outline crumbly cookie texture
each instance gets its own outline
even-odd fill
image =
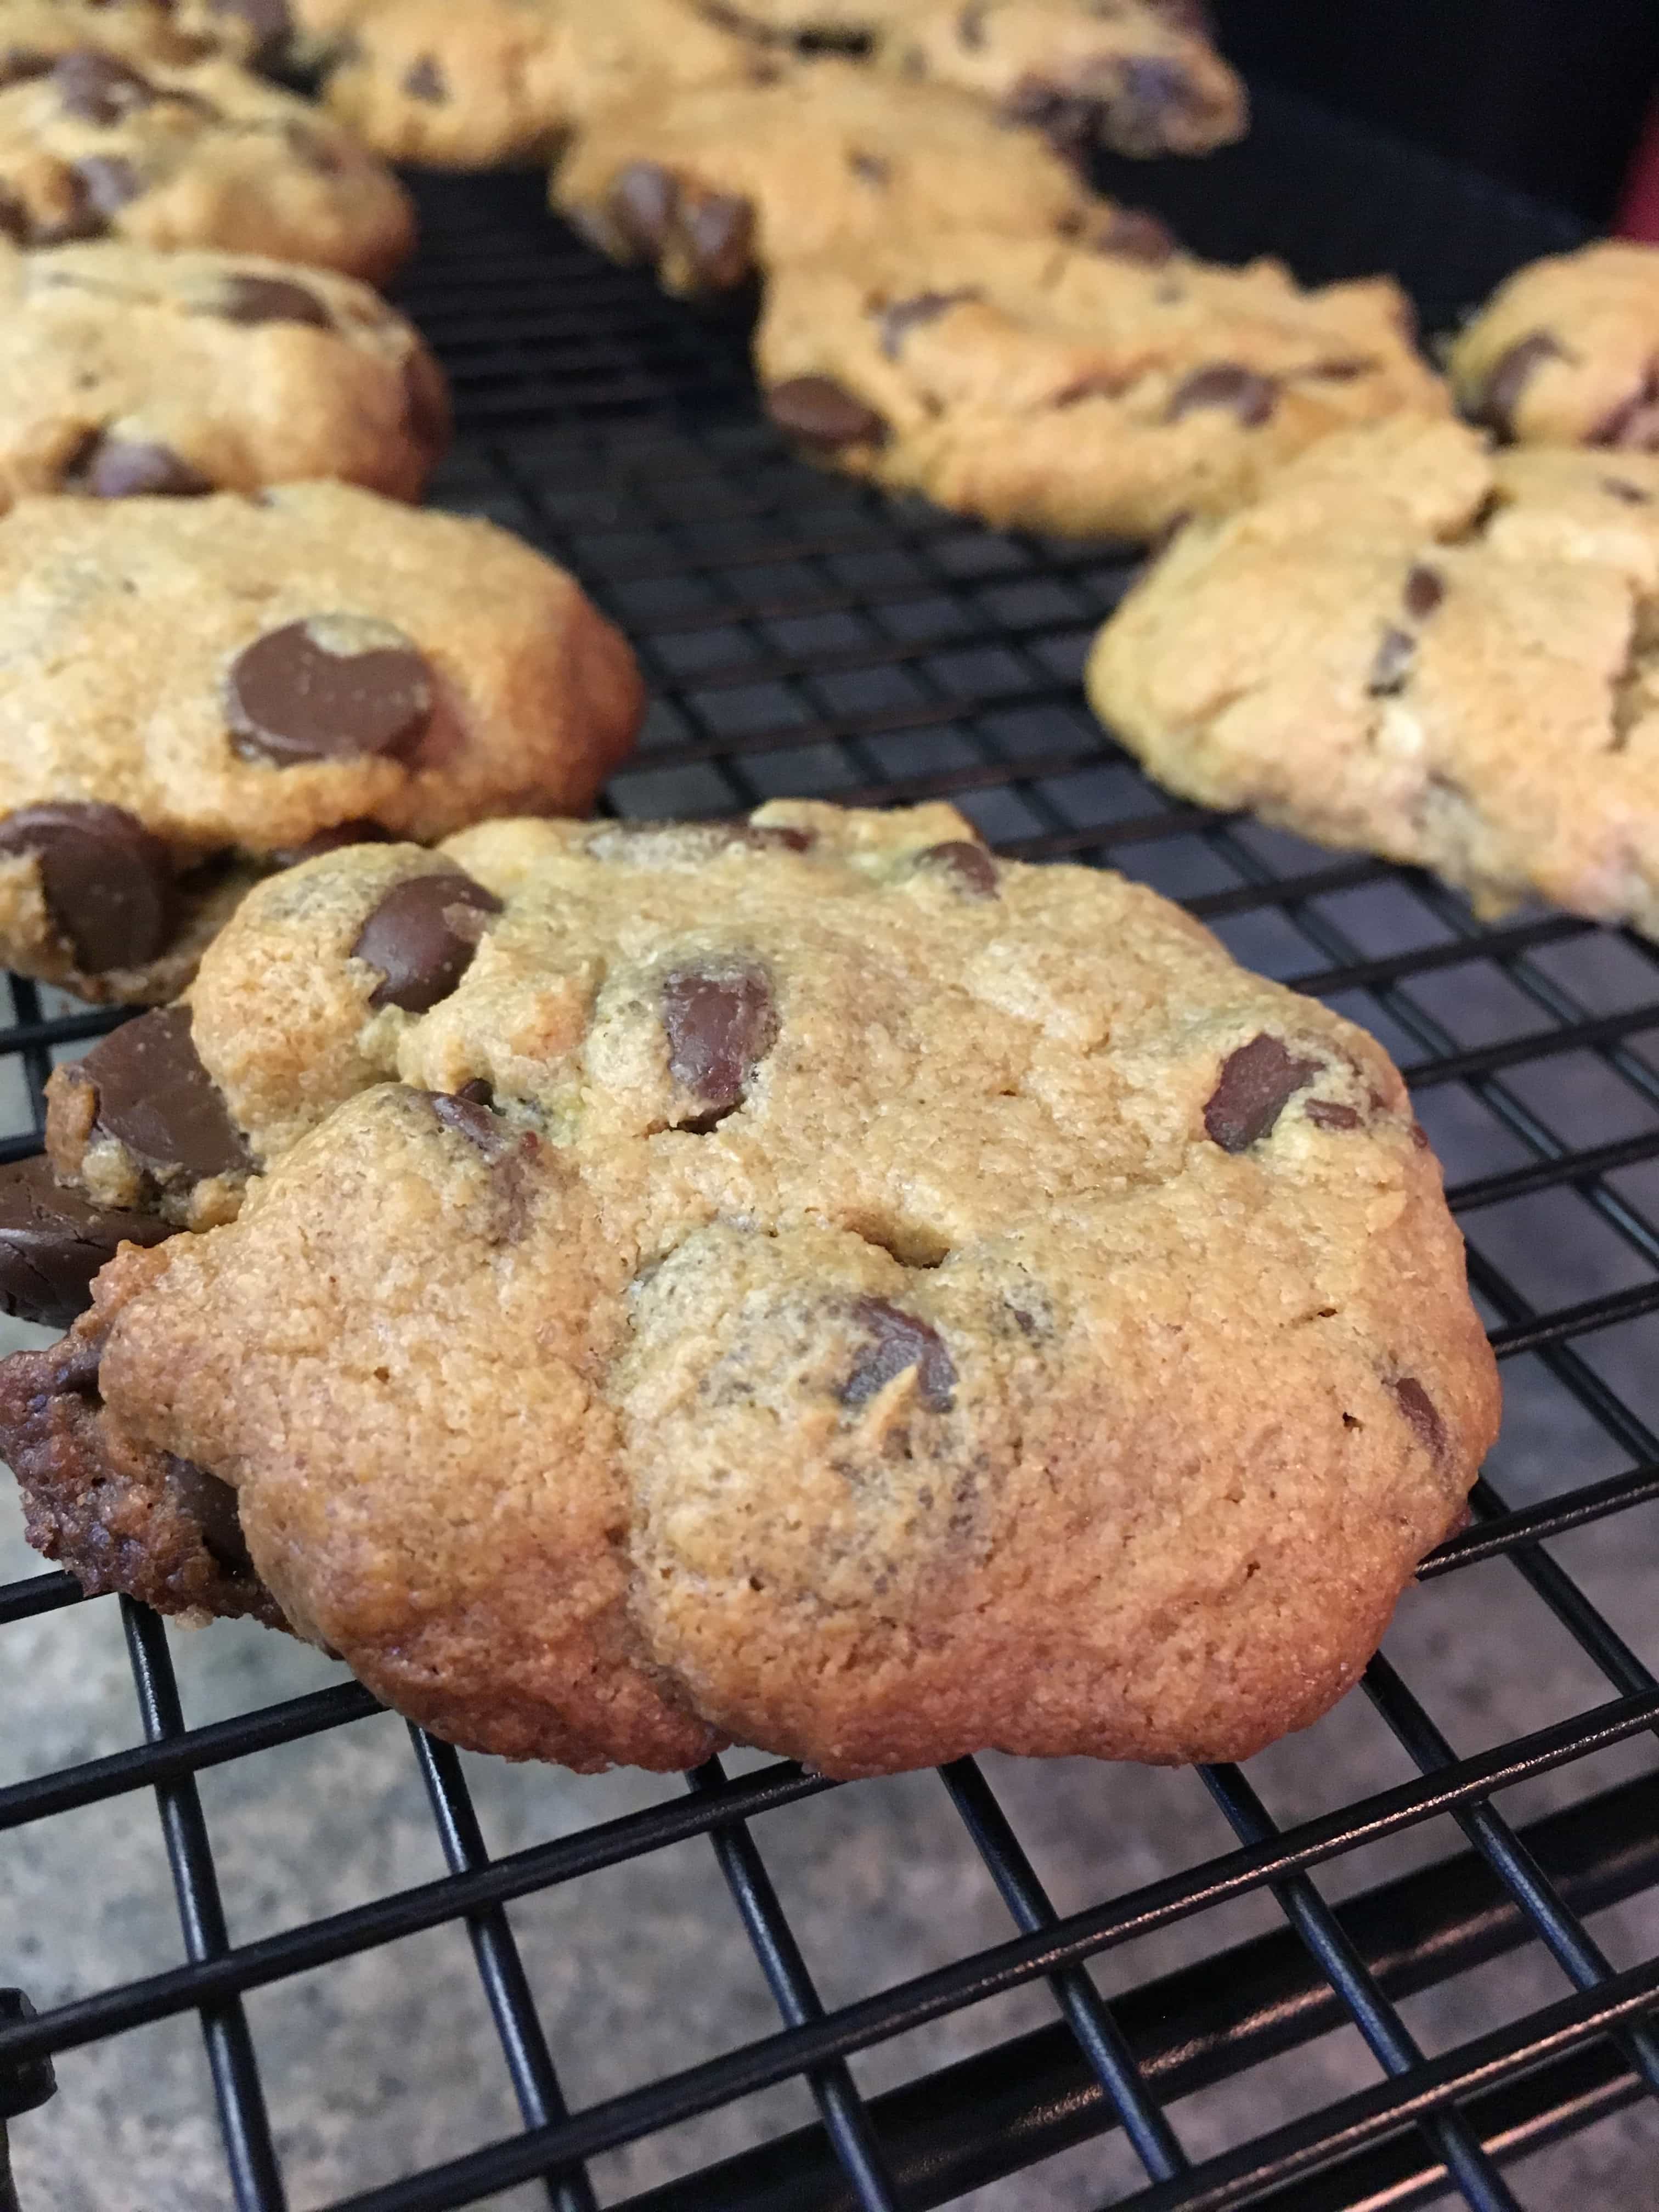
[[[197,37],[179,21],[179,10],[162,0],[0,0],[0,79],[9,82],[25,73],[37,57],[54,57],[87,45],[101,46],[131,60],[183,64],[199,60],[217,48],[216,42]]]
[[[860,253],[897,234],[958,231],[990,244],[1004,234],[1047,235],[1078,221],[1088,198],[1073,168],[1032,131],[997,121],[972,99],[941,88],[895,84],[845,61],[823,60],[782,68],[772,83],[690,91],[669,101],[656,94],[620,103],[596,115],[553,175],[553,205],[617,258],[648,261],[672,292],[718,292],[744,283],[757,269],[842,247]]]
[[[642,706],[632,653],[566,572],[492,524],[404,507],[344,484],[319,483],[196,498],[24,499],[0,523],[0,651],[9,676],[0,696],[0,947],[9,965],[100,1000],[142,1000],[174,994],[248,880],[325,839],[434,838],[494,812],[581,810],[631,743]]]
[[[713,84],[748,82],[773,67],[753,41],[717,23],[684,0],[472,0],[459,9],[450,0],[380,0],[356,26],[328,74],[324,94],[329,107],[369,145],[392,158],[464,168],[548,158],[597,111],[619,100],[662,96]]]
[[[1469,418],[1508,440],[1529,444],[1577,444],[1646,451],[1659,450],[1659,248],[1632,241],[1601,240],[1577,252],[1534,261],[1508,279],[1461,333],[1449,351],[1449,368],[1459,405]]]
[[[0,507],[27,495],[67,490],[106,498],[253,489],[267,483],[335,476],[399,499],[415,500],[449,437],[446,380],[418,334],[365,285],[337,274],[249,255],[160,252],[112,240],[23,252],[0,241]]]
[[[1095,644],[1085,679],[1096,710],[1165,784],[1212,805],[1243,806],[1325,843],[1362,847],[1431,868],[1466,890],[1487,915],[1538,893],[1580,915],[1659,932],[1659,457],[1570,448],[1517,447],[1490,455],[1479,434],[1457,424],[1401,419],[1326,441],[1284,471],[1255,506],[1223,522],[1191,524],[1123,604]]]
[[[236,1598],[337,1649],[379,1696],[453,1740],[507,1755],[679,1767],[733,1737],[848,1775],[895,1771],[983,1747],[1170,1760],[1240,1755],[1315,1717],[1356,1678],[1417,1559],[1452,1528],[1498,1416],[1495,1372],[1465,1290],[1462,1248],[1395,1070],[1373,1040],[1320,1006],[1239,969],[1205,930],[1148,890],[1103,872],[999,862],[946,806],[876,817],[800,802],[728,826],[492,823],[426,852],[345,851],[261,886],[214,948],[176,1024],[198,1071],[150,1126],[150,1155],[188,1150],[210,1108],[263,1166],[236,1220],[117,1258],[70,1338],[0,1374],[0,1437],[26,1491],[34,1540],[89,1583],[212,1612],[240,1543]],[[103,1066],[94,1111],[132,1127],[134,1085]]]
[[[811,454],[893,488],[922,491],[941,505],[994,521],[1081,535],[1146,538],[1185,514],[1224,512],[1254,493],[1278,465],[1331,429],[1398,410],[1445,408],[1444,388],[1413,350],[1404,295],[1386,278],[1341,283],[1304,293],[1274,261],[1225,269],[1188,256],[1150,216],[1097,205],[1079,221],[1074,240],[1006,239],[941,232],[772,268],[755,347],[757,372],[773,418]]]
[[[52,245],[108,235],[159,249],[210,246],[319,264],[376,281],[395,271],[414,244],[413,209],[395,178],[341,126],[306,102],[221,58],[186,66],[129,60],[112,46],[81,46],[66,52],[21,51],[9,55],[0,86],[0,231],[21,245]]]

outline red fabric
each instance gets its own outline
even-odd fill
[[[1659,244],[1659,97],[1650,109],[1647,124],[1627,179],[1624,196],[1614,227],[1619,234]]]

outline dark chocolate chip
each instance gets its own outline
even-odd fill
[[[950,1410],[957,1373],[944,1343],[932,1326],[879,1297],[864,1297],[854,1302],[854,1319],[867,1332],[867,1340],[839,1395],[842,1403],[855,1407],[868,1401],[897,1376],[913,1368],[917,1371],[917,1394],[925,1407],[937,1413]]]
[[[768,389],[764,396],[769,415],[780,429],[811,448],[827,453],[854,444],[883,444],[888,434],[884,418],[843,386],[825,376],[808,375],[792,379]]]
[[[1408,570],[1404,588],[1404,602],[1407,614],[1415,620],[1424,620],[1436,611],[1443,599],[1446,587],[1444,579],[1439,571],[1425,564],[1417,563]]]
[[[1120,152],[1152,155],[1167,148],[1170,121],[1191,112],[1196,103],[1195,86],[1185,66],[1170,58],[1132,55],[1122,66],[1115,94],[1107,105],[1111,143]]]
[[[94,1133],[118,1139],[138,1164],[167,1182],[182,1176],[191,1182],[246,1170],[252,1163],[245,1141],[231,1121],[222,1097],[197,1054],[191,1034],[191,1012],[186,1006],[154,1011],[120,1028],[94,1048],[80,1064],[80,1074],[94,1085],[97,1102]]]
[[[90,222],[94,215],[105,226],[123,207],[140,197],[147,187],[132,163],[118,156],[91,155],[75,161],[72,173],[83,190],[88,212],[81,220]],[[96,234],[89,230],[65,234],[79,236]]]
[[[493,1106],[495,1095],[492,1085],[485,1079],[474,1079],[462,1085],[453,1096],[471,1103],[489,1107]]]
[[[884,186],[890,179],[890,164],[884,158],[860,150],[854,150],[848,156],[848,166],[861,180],[877,186]]]
[[[64,113],[101,125],[112,125],[136,110],[152,105],[161,95],[155,86],[137,70],[105,50],[90,46],[70,50],[58,57],[51,71],[51,82]]]
[[[1444,1425],[1436,1407],[1420,1382],[1413,1376],[1402,1376],[1390,1381],[1388,1386],[1399,1403],[1401,1411],[1425,1448],[1437,1458],[1444,1453],[1448,1440]]]
[[[926,292],[895,301],[880,310],[876,319],[880,348],[888,359],[897,361],[904,337],[915,327],[933,321],[956,305],[981,297],[975,289],[967,288],[947,292]]]
[[[750,200],[735,196],[714,195],[690,204],[682,202],[677,229],[691,261],[698,284],[710,289],[729,289],[744,282],[752,267],[753,209]]]
[[[252,1577],[255,1569],[242,1532],[237,1490],[191,1461],[167,1454],[167,1486],[187,1516],[199,1526],[204,1546],[220,1565],[234,1575]]]
[[[452,435],[452,420],[447,381],[434,357],[419,345],[404,362],[403,375],[406,421],[411,438],[426,455],[434,459],[447,450]]]
[[[213,312],[222,320],[244,326],[273,323],[291,323],[332,329],[333,319],[326,307],[309,288],[287,279],[234,274],[222,281]]]
[[[448,89],[447,82],[435,58],[430,54],[423,54],[407,70],[403,78],[403,88],[411,97],[429,104],[443,104],[448,98]]]
[[[1626,400],[1611,410],[1592,430],[1588,441],[1592,445],[1638,451],[1652,451],[1659,447],[1659,357],[1650,362],[1644,380]]]
[[[1307,1102],[1304,1110],[1309,1120],[1321,1128],[1334,1131],[1347,1131],[1361,1126],[1363,1117],[1356,1109],[1340,1103],[1316,1099]]]
[[[276,849],[270,857],[278,867],[287,868],[353,845],[398,842],[396,835],[374,820],[355,818],[320,830],[299,846]]]
[[[758,849],[786,849],[796,852],[809,851],[817,842],[816,832],[785,825],[758,825],[749,822],[738,826],[738,842]]]
[[[674,969],[665,976],[662,988],[661,1015],[672,1080],[702,1102],[709,1111],[684,1125],[703,1133],[741,1104],[755,1070],[775,1042],[779,1021],[769,978],[757,966],[734,966],[714,971],[695,966]]]
[[[997,112],[1004,123],[1030,126],[1041,131],[1058,152],[1069,160],[1080,161],[1097,135],[1101,114],[1101,101],[1066,92],[1048,81],[1029,76],[1020,78],[1000,104]]]
[[[1391,696],[1402,690],[1413,668],[1417,649],[1416,640],[1407,632],[1393,625],[1384,629],[1366,682],[1367,693],[1374,696]]]
[[[35,1158],[0,1169],[0,1311],[46,1326],[65,1329],[90,1303],[90,1282],[124,1241],[149,1246],[162,1241],[172,1231],[157,1216],[96,1206],[76,1191],[58,1187],[46,1159]]]
[[[99,435],[77,454],[70,473],[64,479],[64,488],[106,500],[137,496],[200,496],[214,491],[214,484],[167,447],[158,443],[122,440]]]
[[[414,877],[392,886],[366,919],[351,949],[352,956],[379,971],[382,978],[368,999],[371,1007],[394,1006],[412,1012],[422,1012],[454,991],[476,954],[484,916],[501,912],[501,901],[459,870]]]
[[[1540,329],[1510,345],[1492,367],[1471,410],[1472,418],[1505,439],[1515,435],[1515,411],[1525,388],[1539,367],[1547,360],[1568,358],[1565,349],[1552,333]]]
[[[51,74],[58,59],[58,56],[24,47],[12,46],[0,51],[0,88],[20,82],[35,80]]]
[[[429,1094],[433,1112],[443,1125],[469,1140],[492,1165],[520,1144],[520,1136],[480,1098],[468,1095],[476,1087],[469,1084],[462,1092]]]
[[[626,165],[613,179],[605,203],[611,222],[625,245],[653,262],[659,257],[672,235],[679,202],[679,187],[674,174],[657,163],[643,161]]]
[[[69,942],[77,966],[87,975],[144,964],[161,952],[172,936],[173,922],[173,869],[167,848],[125,809],[102,803],[63,801],[25,808],[0,823],[0,853],[34,854],[46,902],[56,927]]]
[[[1175,389],[1166,410],[1166,421],[1176,422],[1198,409],[1224,408],[1231,410],[1243,427],[1259,427],[1270,418],[1277,404],[1278,388],[1275,380],[1235,362],[1218,362],[1192,373]]]
[[[1179,247],[1174,234],[1158,218],[1144,210],[1121,207],[1114,210],[1109,220],[1089,238],[1088,242],[1093,252],[1158,267],[1174,257]]]
[[[1650,504],[1652,495],[1626,480],[1610,477],[1601,479],[1601,488],[1606,492],[1628,504]]]
[[[984,846],[965,840],[952,840],[926,848],[916,855],[916,865],[944,874],[960,893],[975,899],[995,899],[999,895],[999,878],[995,859]]]
[[[1343,357],[1321,362],[1307,370],[1296,373],[1328,381],[1346,382],[1372,372],[1378,366],[1375,360],[1363,357]]]
[[[29,210],[21,200],[3,187],[0,187],[0,234],[20,245],[30,243],[33,232],[33,222]]]
[[[975,51],[982,48],[985,43],[985,9],[981,0],[969,0],[969,3],[961,8],[956,21],[956,31],[958,42],[964,50]]]
[[[100,238],[107,234],[107,216],[94,204],[94,198],[80,172],[88,166],[83,162],[59,169],[55,179],[63,203],[55,213],[26,211],[27,228],[21,241],[34,246],[51,246]]]
[[[243,21],[254,34],[254,59],[265,60],[271,58],[289,39],[292,26],[287,0],[212,0],[212,13],[234,16]]]
[[[289,763],[382,754],[404,755],[419,742],[434,704],[434,684],[429,665],[411,642],[385,623],[347,617],[316,616],[268,632],[243,650],[231,664],[225,687],[228,724],[245,757]]]
[[[1228,1153],[1241,1153],[1272,1131],[1289,1099],[1320,1073],[1320,1062],[1291,1054],[1280,1039],[1264,1033],[1231,1054],[1222,1066],[1218,1083],[1204,1110],[1205,1128],[1211,1139]]]

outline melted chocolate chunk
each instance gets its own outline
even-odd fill
[[[1278,388],[1275,380],[1237,363],[1219,362],[1192,373],[1175,389],[1166,410],[1166,421],[1176,422],[1199,408],[1224,408],[1231,410],[1243,427],[1259,427],[1270,418],[1277,404]]]
[[[93,155],[82,158],[74,164],[73,172],[84,195],[85,210],[79,219],[94,228],[59,233],[64,238],[97,235],[121,209],[142,195],[146,185],[131,162],[118,156]]]
[[[303,285],[286,279],[234,274],[223,280],[214,312],[222,320],[241,325],[290,323],[331,329],[334,326],[331,313],[316,294]]]
[[[385,754],[404,756],[420,741],[432,712],[436,690],[429,665],[410,641],[384,623],[319,615],[269,632],[244,649],[230,665],[226,688],[227,717],[243,757],[283,764]]]
[[[128,811],[106,803],[64,801],[25,808],[0,823],[0,854],[32,854],[36,859],[44,897],[55,928],[67,939],[79,969],[88,975],[143,964],[161,953],[173,934],[174,878],[167,848]]]
[[[1115,97],[1109,102],[1112,142],[1122,152],[1150,155],[1164,150],[1168,143],[1170,122],[1194,109],[1196,88],[1184,65],[1165,57],[1131,56],[1122,66]]]
[[[199,1526],[204,1546],[217,1563],[233,1575],[252,1577],[255,1571],[242,1531],[238,1496],[234,1488],[193,1462],[169,1453],[166,1456],[168,1486],[185,1513]]]
[[[222,1096],[203,1065],[191,1042],[190,1007],[177,1006],[146,1013],[100,1042],[79,1064],[78,1075],[94,1085],[97,1101],[93,1135],[117,1139],[137,1163],[163,1182],[198,1181],[245,1170],[252,1164],[245,1141],[231,1121]]]
[[[1309,1120],[1317,1127],[1332,1131],[1348,1131],[1361,1126],[1363,1117],[1356,1109],[1340,1103],[1315,1099],[1307,1102],[1304,1110]]]
[[[826,453],[859,443],[879,445],[886,441],[887,426],[882,416],[841,385],[824,376],[809,375],[788,380],[765,391],[765,404],[773,422],[787,434],[810,448]]]
[[[1628,504],[1643,504],[1650,503],[1652,495],[1625,479],[1607,477],[1601,480],[1601,488],[1608,494]]]
[[[165,446],[157,443],[119,440],[99,434],[76,455],[71,472],[64,479],[64,489],[107,500],[137,496],[201,496],[215,489],[211,482]]]
[[[966,288],[948,292],[926,292],[893,302],[880,311],[877,318],[878,341],[882,350],[888,359],[897,361],[903,341],[912,329],[938,319],[954,306],[982,296],[974,288]]]
[[[1429,1395],[1417,1378],[1405,1376],[1390,1381],[1388,1386],[1395,1396],[1402,1413],[1425,1448],[1437,1457],[1443,1455],[1448,1440],[1443,1423]]]
[[[491,1110],[488,1103],[473,1094],[478,1086],[471,1084],[457,1093],[429,1093],[432,1109],[441,1123],[471,1143],[492,1166],[518,1146],[520,1136]]]
[[[32,240],[33,226],[30,212],[24,204],[9,191],[0,186],[0,234],[20,245],[27,243]]]
[[[270,856],[276,866],[284,868],[299,865],[305,861],[356,844],[398,842],[396,835],[374,820],[356,817],[319,830],[298,847],[278,848]]]
[[[366,919],[351,949],[351,955],[380,972],[382,979],[368,999],[371,1007],[394,1006],[412,1012],[423,1012],[455,989],[476,954],[484,916],[501,912],[501,901],[458,870],[411,878],[392,886]]]
[[[691,204],[682,204],[677,232],[689,255],[699,285],[713,289],[728,289],[744,282],[752,266],[753,210],[750,201],[735,196],[714,195]]]
[[[1204,1110],[1205,1128],[1211,1139],[1228,1153],[1241,1153],[1272,1131],[1289,1099],[1320,1073],[1320,1062],[1291,1055],[1280,1039],[1264,1033],[1231,1054],[1222,1066],[1218,1083]]]
[[[1638,451],[1659,450],[1659,357],[1650,362],[1644,380],[1624,402],[1611,410],[1591,431],[1589,442],[1596,446]]]
[[[12,46],[0,51],[0,88],[19,82],[32,81],[50,75],[59,57],[28,48]]]
[[[100,125],[112,125],[136,110],[152,105],[161,94],[143,75],[111,53],[94,46],[68,51],[58,58],[51,71],[51,81],[64,113]]]
[[[1155,216],[1142,210],[1115,208],[1108,222],[1088,239],[1089,246],[1097,252],[1130,260],[1150,266],[1158,266],[1173,258],[1178,249],[1177,240],[1167,227]]]
[[[37,1157],[0,1169],[0,1312],[64,1330],[89,1305],[91,1281],[124,1241],[148,1246],[163,1241],[172,1231],[157,1216],[96,1206],[76,1192],[57,1186],[46,1159]]]
[[[1407,615],[1415,620],[1424,620],[1436,611],[1443,599],[1446,587],[1443,576],[1433,568],[1421,563],[1413,565],[1407,574],[1404,589],[1404,603]]]
[[[1472,419],[1506,439],[1516,434],[1515,411],[1527,386],[1540,366],[1547,360],[1569,357],[1559,340],[1547,331],[1540,330],[1510,345],[1492,367],[1470,411]]]
[[[924,1407],[936,1413],[950,1410],[957,1372],[944,1343],[932,1326],[878,1297],[863,1297],[854,1302],[853,1317],[867,1332],[867,1343],[856,1358],[854,1368],[838,1394],[842,1403],[856,1407],[876,1395],[896,1376],[914,1368],[917,1374],[917,1395]]]
[[[742,1104],[756,1068],[771,1048],[778,1032],[778,1018],[769,979],[757,966],[740,966],[714,972],[696,966],[674,969],[664,980],[660,1016],[668,1048],[669,1073],[673,1082],[702,1101],[709,1111],[681,1125],[703,1134]]]
[[[658,164],[642,161],[628,164],[614,177],[605,202],[611,222],[625,244],[653,262],[659,257],[672,234],[679,201],[679,185],[672,173]]]
[[[999,877],[994,856],[982,845],[965,840],[952,840],[926,848],[916,855],[916,865],[943,874],[961,894],[975,899],[995,899],[999,895]]]
[[[958,43],[964,50],[975,51],[981,49],[985,43],[985,9],[981,0],[969,0],[969,3],[961,9],[956,20],[956,32]]]
[[[424,53],[407,70],[403,78],[403,88],[411,97],[429,104],[443,104],[448,98],[447,83],[434,56]]]
[[[1384,629],[1366,682],[1366,690],[1372,696],[1390,696],[1401,691],[1411,673],[1417,650],[1416,640],[1407,632],[1392,625]]]
[[[289,38],[293,26],[286,0],[212,0],[212,13],[236,17],[248,26],[255,38],[254,59],[270,59]]]
[[[876,186],[884,186],[890,179],[890,164],[884,158],[864,151],[854,150],[848,156],[848,167],[863,181]]]

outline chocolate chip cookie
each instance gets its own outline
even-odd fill
[[[773,419],[811,455],[895,489],[922,491],[940,505],[997,523],[1088,536],[1144,538],[1185,513],[1224,511],[1250,495],[1284,460],[1336,426],[1407,407],[1445,407],[1444,390],[1410,344],[1406,301],[1392,283],[1380,278],[1301,291],[1278,263],[1224,269],[1186,255],[1154,219],[1127,210],[1093,208],[1071,241],[998,239],[940,232],[772,268],[755,347],[757,372]]]
[[[61,52],[15,47],[0,57],[0,233],[21,244],[41,246],[109,236],[162,250],[204,246],[307,262],[378,281],[397,269],[413,245],[413,210],[394,177],[345,131],[304,101],[222,58],[185,65],[128,60],[112,46],[86,45]]]
[[[1570,443],[1646,451],[1659,450],[1659,248],[1630,240],[1601,240],[1572,253],[1537,260],[1510,277],[1457,337],[1448,361],[1458,402],[1467,416],[1507,440],[1544,444]]]
[[[714,22],[686,0],[613,0],[599,8],[585,0],[472,0],[463,9],[447,0],[383,0],[358,21],[327,75],[324,94],[329,107],[368,144],[392,158],[465,169],[548,157],[598,109],[619,99],[661,96],[707,84],[748,82],[770,67],[753,42]]]
[[[1090,696],[1103,718],[1170,787],[1214,806],[1243,806],[1325,843],[1360,847],[1437,870],[1492,915],[1530,895],[1659,937],[1659,457],[1573,448],[1516,447],[1490,456],[1478,434],[1459,425],[1401,419],[1325,441],[1285,471],[1255,505],[1222,522],[1190,524],[1103,631],[1087,669]]]
[[[0,525],[0,941],[7,964],[102,1000],[171,997],[252,877],[326,840],[393,836],[428,841],[495,811],[580,810],[631,742],[642,705],[631,653],[565,572],[493,525],[399,506],[343,484],[318,483],[198,498],[24,499]]]
[[[142,494],[191,494],[334,476],[401,499],[415,499],[447,442],[449,414],[445,379],[418,334],[365,285],[334,273],[254,257],[210,252],[164,252],[111,240],[23,252],[0,241],[0,508],[27,495],[67,490],[109,499]]]
[[[203,1182],[257,1176],[257,1200],[213,1231],[121,1253],[70,1337],[0,1373],[0,1438],[24,1488],[33,1540],[94,1588],[126,1588],[173,1611],[260,1613],[337,1650],[379,1696],[453,1740],[510,1756],[681,1768],[733,1737],[847,1776],[898,1770],[981,1748],[1171,1760],[1239,1755],[1315,1717],[1356,1678],[1417,1559],[1452,1527],[1497,1418],[1496,1375],[1465,1290],[1462,1248],[1395,1071],[1373,1040],[1318,1005],[1240,970],[1203,929],[1148,890],[1102,872],[999,861],[945,806],[877,817],[790,802],[731,825],[489,823],[430,854],[398,848],[328,855],[259,888],[209,955],[185,1008],[153,1016],[155,1073],[84,1066],[82,1162],[137,1160],[140,1204],[204,1142]]]
[[[855,254],[891,238],[948,228],[993,242],[1000,235],[1050,234],[1077,219],[1087,196],[1074,170],[1032,131],[998,122],[972,99],[941,88],[892,83],[842,60],[789,65],[770,84],[715,88],[622,103],[596,116],[553,176],[553,204],[605,251],[623,260],[649,262],[671,291],[714,294],[744,283],[757,269],[844,246]]]

